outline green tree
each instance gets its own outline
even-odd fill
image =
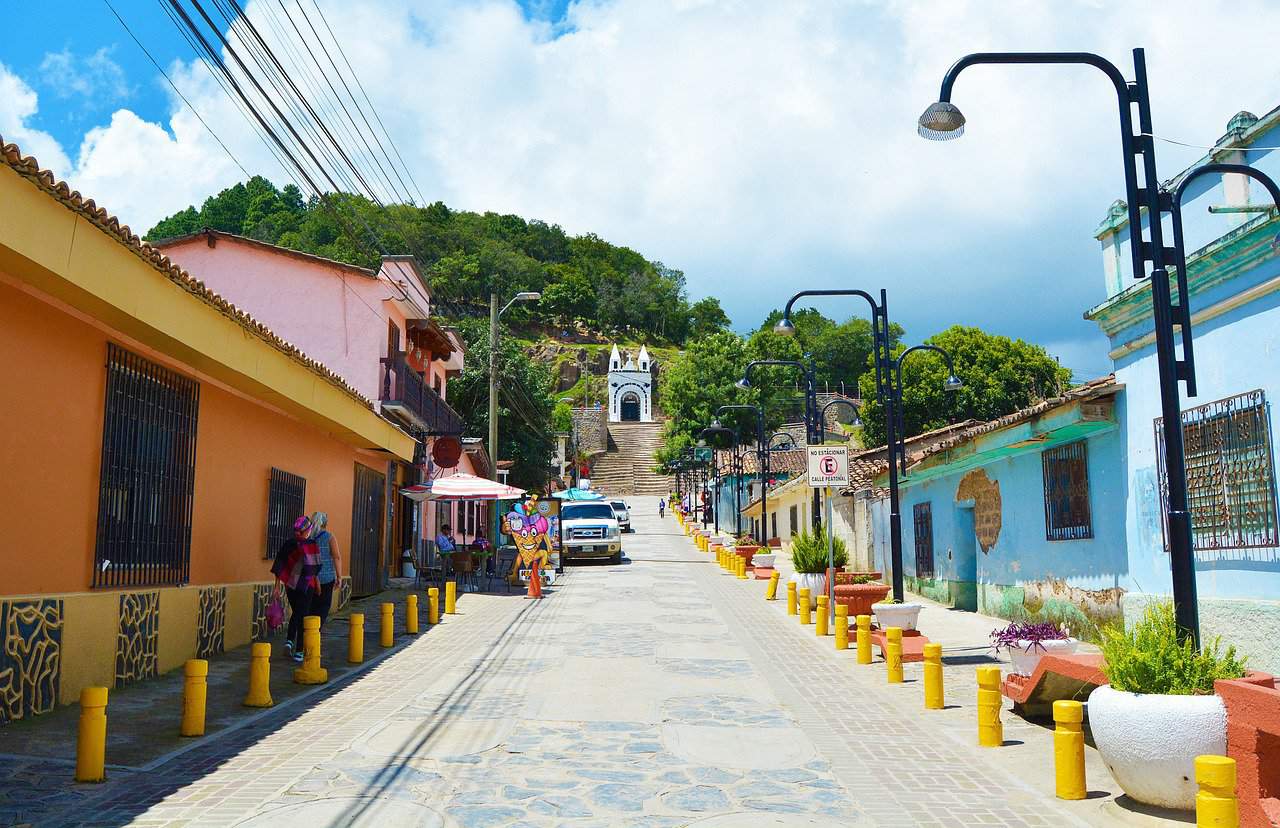
[[[741,376],[746,360],[746,348],[741,338],[729,331],[720,331],[689,342],[687,347],[660,375],[659,388],[664,410],[669,418],[658,460],[664,462],[676,456],[683,448],[696,442],[698,433],[709,425],[718,406],[739,402],[740,395],[734,384]],[[754,422],[748,417],[726,418],[726,424],[745,426],[754,435]]]
[[[926,344],[939,346],[951,354],[957,374],[965,385],[958,392],[948,392],[943,389],[947,371],[945,361],[934,352],[916,352],[903,363],[903,410],[906,436],[912,436],[963,419],[991,420],[1061,393],[1070,382],[1070,371],[1058,365],[1042,346],[987,333],[976,327],[954,326],[925,340]],[[867,445],[882,445],[885,440],[883,408],[875,398],[874,372],[866,371],[860,381],[863,403],[864,438]],[[904,350],[900,345],[895,351],[895,356]]]
[[[547,481],[553,448],[552,428],[554,405],[551,374],[546,366],[530,359],[507,329],[500,333],[496,363],[500,383],[498,413],[499,417],[499,456],[493,460],[515,460],[510,477],[513,485],[535,489],[541,488]],[[456,410],[464,414],[466,436],[488,438],[488,386],[489,334],[487,320],[465,318],[459,326],[468,350],[463,372],[448,384],[448,402]]]
[[[718,298],[709,296],[694,303],[689,309],[689,336],[700,337],[728,328],[730,324],[730,319],[725,313]]]

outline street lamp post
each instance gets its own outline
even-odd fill
[[[894,380],[895,369],[900,380],[901,356],[896,364],[892,355],[892,345],[887,307],[887,293],[881,289],[879,302],[869,293],[855,289],[804,290],[791,297],[784,309],[783,317],[775,327],[775,332],[782,335],[794,335],[795,329],[790,319],[790,314],[795,302],[804,296],[858,296],[867,301],[871,307],[876,395],[885,412],[886,444],[889,452],[890,514],[890,539],[893,592],[895,600],[904,601],[902,548],[897,455],[901,453],[905,472],[905,441],[900,433],[902,420],[898,411],[901,406],[900,388],[895,393]],[[953,370],[946,383],[949,390],[960,387]],[[926,346],[932,350],[942,351],[934,346]]]
[[[716,417],[711,425],[701,431],[700,435],[705,441],[720,435],[727,435],[730,439],[729,475],[733,480],[734,518],[735,535],[741,535],[741,508],[740,499],[741,483],[743,474],[742,463],[743,448],[740,444],[738,429],[725,428]],[[718,507],[720,499],[720,484],[719,471],[717,467],[716,490],[716,515],[717,525],[716,530],[718,534]]]
[[[499,310],[497,292],[491,292],[490,303],[489,403],[489,449],[491,461],[491,479],[497,481],[497,464],[499,460],[498,445],[497,382],[497,369],[496,358],[498,335],[498,323],[501,316],[515,302],[535,301],[541,298],[541,293],[527,291],[519,292]]]
[[[757,465],[762,485],[760,530],[757,534],[757,540],[762,547],[767,547],[767,523],[765,516],[767,501],[768,454],[764,433],[765,429],[764,411],[761,406],[747,404],[721,405],[716,412],[716,418],[729,411],[738,410],[753,411],[756,415],[756,441]]]
[[[984,64],[1073,64],[1094,66],[1112,81],[1118,101],[1126,198],[1129,219],[1131,264],[1134,280],[1148,279],[1147,262],[1151,263],[1150,279],[1164,438],[1164,459],[1167,472],[1165,511],[1176,619],[1181,632],[1198,647],[1200,642],[1192,528],[1188,507],[1185,461],[1178,381],[1184,382],[1188,396],[1196,396],[1189,296],[1186,289],[1185,252],[1182,247],[1179,202],[1190,179],[1224,166],[1267,183],[1248,166],[1208,164],[1183,181],[1175,195],[1160,189],[1155,159],[1150,100],[1144,49],[1133,49],[1134,80],[1129,82],[1115,65],[1099,55],[1080,52],[1048,52],[974,53],[961,58],[944,75],[938,102],[929,106],[918,120],[918,133],[929,140],[948,140],[962,135],[966,118],[951,101],[953,85],[959,73],[969,66]],[[1173,247],[1164,246],[1162,222],[1165,213],[1172,214],[1175,223]],[[1179,298],[1175,305],[1170,290],[1169,266],[1178,268]],[[1176,350],[1175,333],[1180,335],[1183,348],[1181,360]],[[1134,131],[1132,106],[1138,109],[1138,130]],[[1144,229],[1142,209],[1146,208],[1148,220]],[[1138,182],[1139,163],[1142,171],[1142,187]],[[1273,184],[1267,188],[1277,197]]]
[[[754,368],[765,366],[777,366],[792,367],[799,370],[805,382],[805,416],[806,440],[808,444],[820,443],[817,415],[816,383],[812,366],[793,360],[778,360],[768,359],[749,362],[745,367],[743,376],[736,384],[739,389],[748,390],[752,387],[750,377]],[[815,489],[812,504],[812,518],[815,525],[821,522],[821,514],[818,494]]]

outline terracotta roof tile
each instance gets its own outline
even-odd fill
[[[374,410],[373,403],[326,366],[308,356],[299,348],[281,338],[262,323],[223,298],[163,255],[159,250],[143,240],[92,199],[86,198],[63,181],[58,180],[51,171],[41,168],[34,157],[24,156],[17,144],[5,143],[0,136],[0,161],[115,239],[169,280],[200,300],[232,319],[245,330],[284,353],[368,408]]]

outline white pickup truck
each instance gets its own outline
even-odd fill
[[[561,554],[566,561],[608,558],[611,563],[618,564],[622,559],[620,527],[612,506],[608,501],[570,502],[562,504],[560,514],[561,542]]]

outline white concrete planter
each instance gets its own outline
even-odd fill
[[[1041,641],[1037,647],[1028,641],[1020,641],[1018,647],[1007,647],[1012,663],[1011,672],[1018,675],[1032,676],[1041,659],[1045,654],[1064,655],[1073,654],[1078,649],[1079,640],[1072,638]]]
[[[923,605],[912,603],[890,604],[877,603],[872,605],[872,609],[881,628],[895,627],[905,630],[916,630],[916,624]]]
[[[1129,797],[1139,802],[1169,809],[1194,810],[1197,787],[1194,778],[1194,759],[1203,754],[1226,755],[1226,707],[1218,695],[1193,696],[1128,693],[1103,685],[1092,692],[1087,703],[1088,719],[1096,747],[1115,780]]]
[[[790,576],[789,580],[796,583],[797,593],[800,589],[808,588],[810,592],[810,608],[816,607],[817,601],[817,597],[822,591],[825,585],[825,575],[822,573],[794,573]]]
[[[756,553],[752,559],[752,567],[762,567],[773,568],[776,557],[776,553]]]

